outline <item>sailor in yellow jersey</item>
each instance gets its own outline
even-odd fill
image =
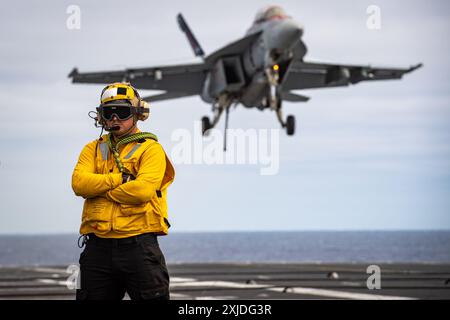
[[[169,223],[166,198],[168,186],[173,182],[175,173],[172,165],[164,150],[152,133],[140,132],[136,125],[138,120],[145,121],[149,116],[149,108],[147,103],[141,99],[136,89],[127,83],[114,83],[105,87],[102,92],[96,120],[109,133],[87,144],[82,150],[72,176],[72,187],[76,195],[85,199],[80,230],[83,245],[87,245],[79,257],[81,288],[77,290],[77,300],[121,300],[127,292],[131,299],[139,300],[156,299],[169,299],[169,277],[164,257],[158,245],[157,236],[168,234]]]

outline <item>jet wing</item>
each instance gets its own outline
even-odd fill
[[[79,73],[75,67],[68,76],[75,83],[84,83],[107,84],[114,82],[128,81],[137,89],[142,89],[163,90],[167,92],[156,95],[154,100],[151,97],[143,98],[148,101],[162,100],[188,96],[197,95],[201,93],[207,70],[206,64],[202,63],[198,64],[192,64],[168,66],[128,69],[117,71],[111,71]]]
[[[224,56],[235,55],[239,55],[243,53],[250,46],[252,42],[259,38],[263,31],[258,31],[258,32],[247,35],[244,37],[227,45],[224,47],[212,53],[205,58],[206,63],[211,64],[215,62],[219,58]]]
[[[321,88],[329,87],[346,86],[350,84],[355,84],[362,81],[400,79],[403,75],[420,68],[423,64],[419,64],[406,69],[392,68],[376,68],[369,66],[358,66],[318,63],[299,61],[294,61],[289,68],[286,76],[282,83],[282,90],[285,91],[300,89]]]

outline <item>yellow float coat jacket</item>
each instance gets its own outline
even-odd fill
[[[122,184],[122,176],[115,162],[107,143],[108,136],[104,135],[101,139],[90,142],[82,150],[72,176],[72,187],[76,195],[85,198],[80,229],[80,234],[95,233],[98,237],[115,238],[123,238],[149,232],[153,232],[163,235],[167,234],[169,226],[166,197],[167,193],[167,187],[173,182],[175,173],[172,165],[161,145],[153,139],[147,139],[122,145],[119,149],[120,159],[125,170],[134,175],[136,179]]]

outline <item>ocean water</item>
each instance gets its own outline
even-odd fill
[[[325,232],[310,231],[306,232],[219,232],[203,233],[179,232],[158,239],[168,263],[197,262],[276,262],[287,263],[291,262],[356,263],[407,263],[411,262],[450,263],[450,231],[391,231]],[[81,249],[77,245],[78,234],[66,235],[0,236],[0,266],[27,265],[66,265],[77,263]]]

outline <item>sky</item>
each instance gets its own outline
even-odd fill
[[[433,229],[450,229],[450,150],[449,59],[450,4],[446,1],[293,1],[277,1],[304,29],[303,41],[309,49],[304,61],[314,61],[379,66],[406,67],[421,62],[425,66],[397,81],[368,82],[348,87],[298,91],[312,98],[306,103],[284,103],[284,113],[297,116],[297,132],[292,138],[280,131],[279,146],[279,169],[276,175],[260,175],[260,165],[216,165],[175,163],[176,177],[168,192],[169,217],[174,231],[398,230]],[[0,145],[0,234],[77,233],[80,222],[83,199],[75,196],[71,188],[71,175],[82,147],[100,134],[86,114],[97,106],[102,85],[73,85],[66,76],[75,65],[82,71],[119,70],[128,67],[142,67],[200,62],[193,54],[175,19],[177,13],[182,12],[207,54],[243,36],[260,8],[272,3],[264,1],[124,1],[53,1],[33,2],[17,0],[0,12]],[[194,133],[195,121],[211,113],[211,107],[197,96],[151,104],[151,119],[140,124],[140,130],[156,133],[169,157],[177,142],[171,138],[175,130],[184,129]],[[230,113],[230,129],[279,129],[275,114],[239,106]],[[378,5],[381,15],[381,29],[373,30],[366,28],[369,5]],[[67,29],[68,5],[78,5],[81,13],[80,29]],[[224,128],[223,118],[217,128]]]

